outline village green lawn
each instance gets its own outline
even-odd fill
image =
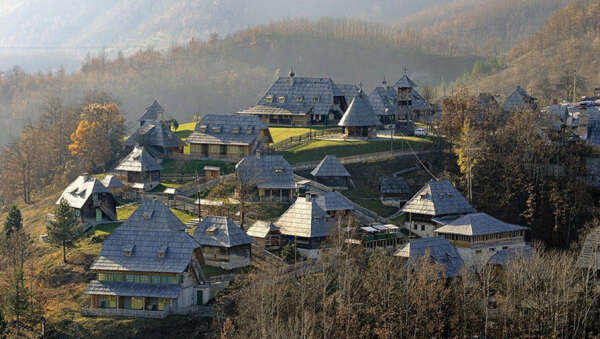
[[[117,212],[118,220],[121,221],[127,220],[139,206],[139,204],[130,204],[130,205],[119,207],[117,207]],[[186,223],[192,219],[196,218],[196,216],[174,209],[170,210],[184,223]],[[95,228],[101,227],[105,225],[101,225]],[[114,228],[109,231],[113,232]],[[109,230],[111,226],[107,226]],[[113,225],[111,224],[105,224],[108,225]]]
[[[355,155],[390,151],[390,140],[359,140],[355,141],[317,140],[307,144],[294,147],[281,153],[291,164],[321,160],[326,155],[335,155],[339,157],[353,156]],[[434,144],[432,139],[428,137],[395,137],[393,143],[393,147],[394,151],[403,150],[407,152],[411,150],[405,143],[409,143],[415,151],[423,150],[430,147]]]
[[[274,127],[270,127],[269,130],[273,139],[273,142],[276,143],[280,142],[291,137],[309,133],[310,129],[308,128],[296,128]]]
[[[233,173],[235,169],[235,163],[231,162],[227,162],[214,160],[190,160],[184,161],[180,160],[168,159],[161,164],[162,168],[161,174],[179,174],[183,171],[184,174],[188,175],[192,175],[197,173],[201,176],[205,175],[204,174],[204,166],[216,166],[221,168],[221,174],[226,174]]]
[[[197,123],[195,122],[190,122],[179,125],[175,133],[176,134],[183,140],[185,140],[194,130]]]

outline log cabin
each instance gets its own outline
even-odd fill
[[[77,216],[83,224],[95,225],[106,222],[113,222],[117,221],[117,215],[116,210],[117,202],[112,192],[107,189],[98,179],[87,175],[82,175],[72,182],[63,192],[56,202],[57,205],[64,199],[70,207],[73,208]]]
[[[197,242],[202,245],[202,252],[207,265],[212,266],[219,267],[226,270],[230,270],[249,266],[251,261],[251,245],[254,241],[240,226],[228,217],[220,216],[206,216],[196,228],[193,235]]]

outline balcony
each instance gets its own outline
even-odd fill
[[[82,308],[82,315],[90,317],[109,317],[120,316],[127,317],[150,318],[164,319],[169,313],[168,309],[161,311],[137,310],[118,308]]]

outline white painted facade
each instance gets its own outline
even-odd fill
[[[416,235],[422,238],[427,237],[432,237],[437,235],[433,232],[439,227],[439,224],[430,222],[420,221],[406,221],[404,226],[412,235]]]
[[[520,241],[510,242],[500,242],[490,243],[473,247],[462,247],[455,245],[465,265],[465,267],[475,271],[478,271],[487,264],[491,257],[497,253],[497,252],[511,248],[524,248],[527,244],[521,239]]]

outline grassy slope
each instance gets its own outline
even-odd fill
[[[310,129],[308,128],[296,128],[274,127],[270,127],[269,130],[273,139],[274,143],[277,143],[290,137],[304,134],[309,133]]]
[[[390,151],[390,140],[351,141],[341,141],[317,140],[305,145],[297,146],[281,153],[291,163],[297,163],[315,161],[321,160],[326,154],[332,154],[341,157],[372,153]],[[394,139],[393,150],[402,150],[409,151],[408,147],[405,143],[410,143],[414,150],[422,150],[434,144],[431,138],[403,137]]]
[[[197,173],[201,176],[205,175],[204,174],[204,166],[217,166],[221,168],[221,174],[226,174],[233,173],[235,167],[235,163],[221,161],[211,160],[199,160],[181,161],[170,159],[165,161],[161,164],[162,168],[161,174],[177,174],[182,172],[188,175],[192,175]]]

